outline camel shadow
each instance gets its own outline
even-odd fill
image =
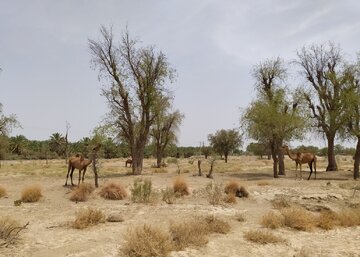
[[[246,172],[244,173],[235,173],[229,174],[229,177],[233,177],[239,179],[251,181],[262,180],[267,179],[271,179],[273,178],[273,174],[269,173],[259,172],[260,173]]]

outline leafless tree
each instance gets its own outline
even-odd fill
[[[161,52],[157,52],[153,46],[143,47],[138,47],[138,42],[130,38],[129,33],[127,29],[122,35],[119,43],[115,42],[112,29],[101,26],[100,31],[101,38],[98,40],[89,40],[89,46],[92,56],[92,62],[99,71],[100,77],[105,83],[102,90],[103,94],[106,98],[110,109],[109,118],[110,123],[119,129],[119,135],[127,142],[130,147],[133,163],[132,169],[134,175],[141,174],[144,155],[144,148],[148,140],[150,129],[159,114],[157,110],[162,101],[169,93],[164,84],[168,81],[172,81],[174,76],[174,71],[170,66],[165,55]]]

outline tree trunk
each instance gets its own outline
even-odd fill
[[[337,171],[338,169],[335,157],[334,148],[334,143],[335,135],[329,135],[331,136],[327,136],[328,144],[328,165],[326,169],[326,171]]]
[[[357,139],[358,140],[357,143],[356,150],[354,158],[354,179],[358,179],[359,177],[359,172],[360,156],[360,136],[358,136]]]
[[[211,178],[212,180],[213,176],[212,177],[214,162],[216,161],[211,161],[210,169],[208,174],[206,176],[207,178]]]
[[[158,152],[156,153],[157,161],[157,168],[160,168],[162,163],[162,154]]]
[[[94,150],[93,155],[93,160],[92,162],[94,174],[95,182],[95,186],[97,189],[98,185],[98,177],[97,162],[97,154]]]
[[[140,175],[142,174],[143,158],[144,158],[143,149],[139,151],[135,151],[132,155],[132,167],[133,175]]]
[[[199,174],[197,175],[202,176],[201,165],[201,160],[198,160],[198,170]]]
[[[278,161],[276,153],[275,144],[276,143],[271,143],[271,153],[273,161],[273,170],[274,178],[278,178],[278,174],[277,170],[278,166]]]
[[[278,165],[279,163],[279,175],[286,175],[285,170],[284,157],[284,153],[279,149],[277,149],[278,163],[279,161]],[[282,145],[281,143],[280,145]]]
[[[225,153],[224,155],[225,159],[225,163],[227,163],[228,159],[228,153]]]

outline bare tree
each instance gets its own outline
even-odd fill
[[[128,30],[123,34],[119,44],[115,42],[112,28],[108,29],[101,25],[100,31],[101,39],[97,40],[89,40],[89,46],[92,56],[92,62],[98,69],[100,73],[100,77],[107,84],[103,86],[102,91],[107,100],[110,109],[109,118],[110,123],[118,128],[120,137],[124,139],[130,147],[133,163],[132,169],[134,175],[141,174],[144,155],[144,149],[148,139],[151,126],[154,124],[158,114],[157,109],[162,100],[168,93],[164,86],[165,82],[173,79],[174,71],[170,66],[165,55],[161,52],[156,52],[154,47],[137,47],[138,42],[130,38]]]
[[[318,45],[304,46],[301,50],[297,52],[298,58],[297,62],[302,69],[302,73],[308,83],[303,88],[305,99],[311,111],[313,123],[313,127],[320,133],[326,137],[328,144],[328,153],[327,151],[328,162],[327,171],[335,171],[338,169],[335,157],[334,148],[334,141],[338,131],[344,125],[345,119],[345,113],[344,102],[342,101],[346,86],[346,80],[343,56],[340,48],[331,43]]]

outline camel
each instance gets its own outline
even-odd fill
[[[309,181],[313,171],[313,165],[314,163],[315,178],[316,180],[316,159],[317,161],[316,155],[310,152],[297,152],[296,154],[292,154],[290,151],[288,146],[287,145],[283,145],[285,146],[279,147],[283,150],[286,151],[286,152],[290,158],[296,162],[296,179],[298,175],[297,169],[299,164],[300,166],[300,179],[302,179],[302,164],[308,163],[310,170],[310,174],[308,178]]]
[[[127,159],[125,162],[125,167],[127,167],[128,163],[131,168],[132,166],[132,159]]]
[[[75,169],[78,169],[79,171],[79,180],[78,185],[80,184],[81,176],[81,171],[83,171],[82,178],[82,182],[84,182],[84,178],[86,171],[87,167],[91,164],[93,160],[84,158],[83,155],[77,154],[78,155],[69,158],[68,165],[68,169],[65,186],[67,186],[67,182],[70,172],[71,183],[72,186],[74,186],[73,181],[73,173]],[[70,171],[71,169],[71,174]]]

